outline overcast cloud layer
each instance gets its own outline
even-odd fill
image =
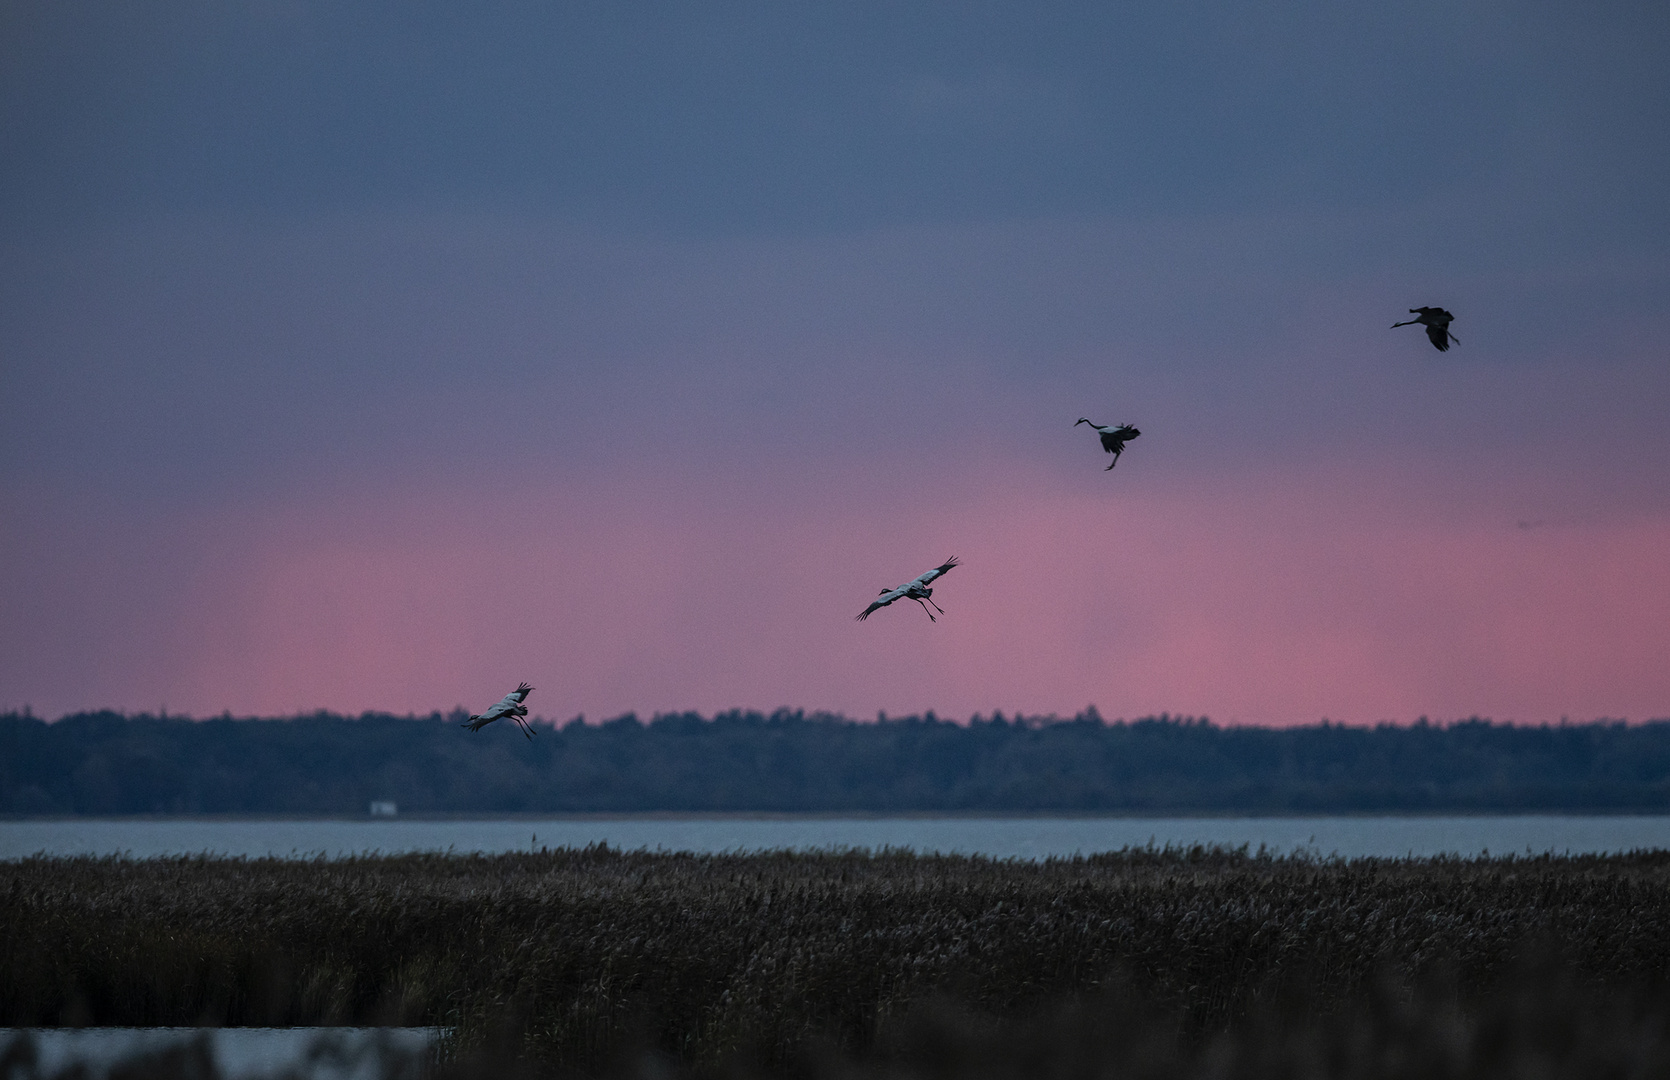
[[[1503,4],[777,5],[313,4],[0,4],[0,707],[259,713],[480,706],[527,678],[545,716],[786,705],[847,711],[1190,713],[1243,722],[1670,717],[1670,12],[1662,4]],[[966,563],[935,590],[948,615],[932,626],[913,603],[852,622],[870,597],[955,553]],[[1461,343],[1444,355],[1395,321],[1419,303],[1449,307]],[[1143,428],[1113,474],[1078,416]]]

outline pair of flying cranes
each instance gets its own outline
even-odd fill
[[[932,601],[932,583],[960,564],[954,556],[909,582],[889,590],[883,590],[856,619],[862,621],[875,611],[902,599],[912,600],[920,604],[932,623],[936,621],[934,611],[944,614],[944,610]],[[525,682],[481,715],[471,715],[464,727],[473,732],[499,719],[510,718],[530,740],[534,732],[526,719],[529,711],[524,702],[534,688]],[[1392,328],[1418,324],[1424,326],[1429,340],[1440,351],[1448,351],[1451,342],[1460,343],[1448,330],[1454,316],[1442,307],[1422,307],[1408,310],[1417,318],[1393,324]],[[1114,469],[1128,442],[1142,433],[1131,424],[1099,425],[1082,416],[1074,425],[1089,424],[1098,435],[1104,451],[1114,456],[1106,471]]]

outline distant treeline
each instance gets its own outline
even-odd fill
[[[928,716],[865,722],[786,710],[772,714],[662,715],[647,724],[630,715],[601,724],[541,725],[531,742],[506,724],[472,734],[458,727],[463,714],[421,717],[312,715],[286,719],[189,719],[103,712],[68,716],[52,724],[18,713],[0,716],[0,814],[365,814],[371,801],[395,801],[402,813],[635,812],[1240,812],[1285,813],[1480,811],[1670,812],[1670,721],[1514,726],[1481,721],[1364,728],[1326,724],[1282,729],[1233,727],[1171,717],[1105,722],[1092,710],[1069,720],[993,716],[959,724]]]

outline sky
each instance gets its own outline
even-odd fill
[[[256,715],[482,708],[525,679],[547,718],[788,707],[847,713],[1190,715],[1230,724],[1670,718],[1670,7],[1661,3],[1403,2],[534,3],[0,0],[0,708]],[[939,623],[908,602],[853,621],[871,598],[954,555],[962,564],[935,586]],[[1420,304],[1451,309],[1459,344],[1440,354],[1417,327],[1388,328]],[[1141,428],[1114,471],[1079,417]]]

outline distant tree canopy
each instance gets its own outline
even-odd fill
[[[1514,726],[1480,721],[1366,728],[1326,724],[1282,729],[1230,727],[1171,717],[1105,723],[1093,710],[1071,719],[990,717],[959,724],[927,716],[869,722],[786,710],[774,713],[666,714],[644,724],[631,714],[602,724],[542,725],[531,742],[506,726],[471,735],[457,725],[464,715],[416,717],[311,715],[285,719],[188,719],[86,712],[49,723],[21,714],[0,715],[0,815],[259,814],[363,815],[371,801],[396,801],[402,813],[645,812],[847,812],[1298,813],[1477,811],[1670,811],[1670,721]]]

